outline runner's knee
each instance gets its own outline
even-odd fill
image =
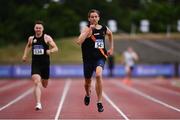
[[[35,85],[37,85],[41,84],[41,77],[38,75],[34,75],[33,74],[32,79]]]

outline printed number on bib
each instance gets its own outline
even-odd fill
[[[96,39],[95,44],[95,48],[104,48],[104,44],[103,39]]]
[[[44,54],[44,50],[42,45],[35,45],[33,50],[33,54],[36,55],[43,55]]]

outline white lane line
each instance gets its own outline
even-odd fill
[[[67,94],[70,87],[71,81],[71,79],[67,79],[69,80],[66,80],[65,87],[64,87],[62,96],[59,104],[58,109],[55,116],[55,120],[58,120],[62,107]]]
[[[9,103],[4,106],[0,108],[0,112],[1,111],[6,108],[19,101],[25,97],[29,94],[32,93],[33,88],[28,89],[26,92],[25,92],[13,100],[9,102]]]
[[[121,83],[113,81],[112,83],[118,86],[119,87],[121,87],[127,90],[137,94],[145,98],[154,102],[162,105],[166,107],[176,111],[179,112],[180,112],[180,109],[177,108],[168,104],[153,97],[138,90],[134,88],[126,86],[127,85],[122,85]]]
[[[119,114],[120,112],[121,117],[122,115],[125,120],[129,120],[129,118],[121,111],[123,110],[120,110],[116,104],[109,98],[105,92],[103,92],[103,96],[112,106]]]
[[[22,80],[24,81],[20,81],[13,83],[8,84],[10,85],[6,85],[0,88],[0,92],[2,92],[9,89],[22,85],[28,82],[25,80],[26,81]]]
[[[108,96],[103,90],[102,95],[105,99],[108,103],[109,102],[112,107],[122,116],[124,116],[122,117],[126,120],[130,120],[129,119],[122,111],[110,98],[109,96],[108,98]],[[94,89],[95,87],[95,80],[93,80],[92,82]]]
[[[166,88],[159,86],[158,86],[151,84],[151,87],[160,91],[162,91],[166,93],[173,94],[177,96],[180,96],[180,93],[176,91]],[[147,83],[143,83],[137,80],[136,82],[135,80],[135,83],[144,85],[145,86],[149,86],[149,84]]]

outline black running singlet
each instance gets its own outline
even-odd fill
[[[49,47],[45,42],[44,38],[44,34],[39,38],[38,38],[34,36],[33,40],[32,41],[32,61],[36,61],[37,60],[42,62],[43,61],[47,61],[45,62],[49,61],[49,54],[48,56],[46,52],[49,48]]]
[[[106,53],[107,55],[107,52],[105,46],[105,38],[106,30],[107,30],[106,26],[103,25],[101,29],[93,29],[93,32],[91,37],[84,39],[86,40],[82,43],[81,50],[82,48],[82,53],[83,61],[91,61],[96,60],[100,58],[107,58],[104,56]],[[103,54],[104,52],[104,54],[103,56]]]

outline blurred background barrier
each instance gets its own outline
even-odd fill
[[[133,29],[137,33],[145,32],[160,33],[164,33],[169,32],[170,33],[179,32],[179,26],[180,0],[135,0],[125,0],[127,1],[121,0],[15,0],[11,1],[7,0],[1,0],[0,3],[0,46],[13,43],[18,43],[22,42],[27,39],[28,35],[32,35],[33,29],[34,21],[38,19],[42,20],[45,24],[45,31],[56,39],[64,37],[75,36],[79,34],[79,23],[82,21],[87,22],[87,14],[90,9],[98,9],[101,13],[101,17],[100,22],[110,27],[113,32],[121,33],[122,32],[130,33]]]
[[[156,64],[152,65],[140,64],[138,65],[136,65],[134,70],[133,72],[133,76],[136,77],[156,77],[160,76],[167,77],[173,77],[175,74],[175,66],[172,64]],[[83,75],[83,66],[81,65],[52,65],[50,69],[51,69],[50,75],[52,78],[67,77],[82,77]],[[0,78],[26,78],[30,77],[31,73],[31,69],[29,65],[1,65],[0,68]],[[125,74],[125,70],[123,65],[116,65],[113,72],[114,73],[114,77],[123,77]],[[108,69],[106,65],[103,74],[107,77],[108,75]],[[179,68],[180,70],[180,65]],[[180,76],[180,71],[179,74]]]
[[[129,46],[133,47],[140,57],[134,70],[133,75],[138,77],[145,76],[155,76],[178,77],[180,74],[180,69],[179,65],[180,61],[180,19],[179,15],[180,11],[180,0],[135,0],[125,0],[127,1],[121,0],[16,0],[12,1],[2,0],[0,2],[0,78],[7,78],[30,77],[30,66],[23,65],[21,59],[25,45],[27,42],[28,36],[33,35],[33,28],[35,20],[40,20],[44,21],[45,32],[53,37],[59,49],[58,53],[52,55],[51,77],[80,77],[83,75],[81,63],[82,63],[80,47],[74,43],[84,26],[86,26],[88,22],[88,18],[87,14],[90,9],[98,9],[101,13],[100,23],[107,26],[112,30],[114,39],[114,49],[115,65],[113,73],[114,77],[122,77],[125,73],[123,65],[121,64],[122,52]],[[108,67],[106,67],[103,74],[107,77],[109,72]]]

